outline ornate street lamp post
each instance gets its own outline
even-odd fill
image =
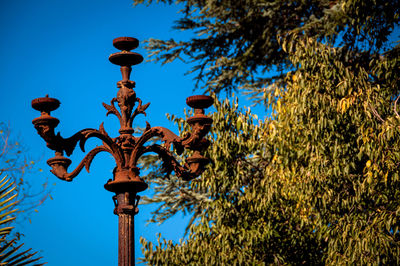
[[[113,172],[113,176],[104,186],[106,190],[116,194],[113,198],[115,205],[114,213],[119,216],[118,233],[119,231],[118,266],[134,265],[134,215],[138,213],[137,205],[139,200],[137,193],[145,190],[148,186],[140,177],[140,170],[137,166],[138,160],[143,154],[150,152],[157,153],[163,161],[165,169],[167,173],[175,172],[177,176],[189,181],[198,176],[203,172],[209,160],[200,153],[209,146],[209,141],[204,138],[211,126],[213,120],[204,114],[204,109],[213,105],[213,100],[210,96],[200,95],[188,97],[186,101],[188,105],[194,109],[194,116],[186,120],[192,128],[192,132],[180,137],[164,127],[152,127],[146,122],[146,128],[140,137],[133,136],[134,131],[132,124],[135,117],[140,114],[146,115],[145,111],[148,107],[149,103],[143,105],[141,99],[137,97],[134,90],[135,82],[130,80],[131,66],[143,62],[143,57],[139,54],[130,51],[138,47],[138,40],[130,37],[120,37],[113,40],[113,46],[122,51],[110,55],[109,60],[114,64],[119,65],[122,75],[122,80],[117,83],[118,91],[116,97],[112,99],[110,104],[102,104],[107,110],[107,114],[114,114],[120,121],[119,137],[111,138],[106,132],[102,123],[98,129],[85,129],[81,130],[69,138],[63,138],[59,133],[55,134],[54,128],[60,123],[57,118],[50,116],[50,112],[57,109],[61,103],[56,99],[48,96],[32,100],[32,107],[41,112],[40,116],[32,121],[39,135],[46,141],[47,147],[55,151],[55,157],[49,159],[46,163],[52,168],[51,172],[59,178],[66,181],[72,181],[85,166],[87,172],[93,159],[99,152],[109,152],[117,162]],[[86,140],[92,137],[96,137],[102,141],[102,145],[96,147],[87,153],[83,159],[72,172],[68,172],[68,168],[72,161],[63,155],[70,156],[78,143],[83,153]],[[192,156],[188,157],[182,165],[174,156],[171,150],[171,145],[179,156],[185,148],[193,151]],[[154,144],[144,145],[154,137],[159,137],[163,143],[162,145]],[[116,102],[120,111],[115,107]]]

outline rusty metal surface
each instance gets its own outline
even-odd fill
[[[136,83],[130,80],[130,74],[132,70],[132,66],[140,63],[144,60],[141,55],[130,51],[138,47],[138,40],[130,37],[120,37],[113,40],[114,47],[123,51],[112,54],[109,58],[110,62],[120,66],[122,80],[116,83],[119,89],[115,98],[111,99],[110,104],[102,104],[107,111],[106,115],[112,114],[118,118],[120,123],[119,136],[114,138],[110,137],[101,123],[98,129],[82,129],[69,138],[63,138],[59,133],[55,134],[55,128],[59,123],[58,119],[49,114],[58,108],[61,102],[48,96],[32,100],[32,107],[41,112],[40,116],[32,121],[39,135],[45,140],[47,147],[55,151],[55,157],[51,158],[46,162],[52,167],[51,172],[59,178],[66,181],[72,181],[84,167],[88,172],[92,161],[99,152],[109,152],[115,160],[116,165],[113,176],[104,186],[108,191],[116,193],[116,207],[115,212],[119,217],[119,265],[134,265],[134,246],[133,233],[134,216],[137,212],[137,193],[146,189],[147,185],[140,177],[140,170],[137,166],[138,160],[143,154],[150,152],[157,153],[163,161],[167,175],[174,171],[178,177],[189,180],[199,176],[205,169],[208,159],[201,154],[210,144],[208,140],[204,138],[209,131],[213,120],[204,114],[204,109],[213,105],[213,100],[210,96],[200,95],[188,97],[186,103],[195,110],[194,116],[187,119],[192,131],[181,138],[165,127],[152,127],[146,121],[146,128],[140,137],[133,136],[134,130],[132,126],[135,117],[141,114],[145,115],[149,103],[144,104],[133,89]],[[90,138],[97,138],[102,141],[102,145],[96,147],[87,153],[75,169],[69,172],[68,168],[71,163],[70,159],[63,155],[70,156],[78,144],[84,153],[85,142]],[[186,148],[194,151],[182,166],[171,151],[172,145],[179,156]],[[145,145],[154,137],[159,137],[163,143],[162,145],[154,144]]]
[[[118,239],[119,237],[118,246],[118,257],[119,265],[122,266],[134,265],[135,261],[134,230],[134,216],[138,211],[137,207],[138,199],[134,193],[128,192],[123,192],[116,195],[116,207],[114,213],[118,215]]]

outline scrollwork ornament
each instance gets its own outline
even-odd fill
[[[55,150],[56,156],[48,160],[48,164],[52,167],[52,173],[63,180],[70,181],[76,177],[84,167],[89,171],[91,162],[99,152],[109,152],[115,160],[116,164],[114,171],[114,177],[104,187],[116,193],[124,185],[130,184],[129,187],[137,192],[147,186],[138,183],[143,182],[139,176],[138,159],[144,154],[150,152],[158,154],[164,163],[164,168],[167,175],[173,171],[180,177],[189,180],[201,174],[208,160],[201,155],[202,151],[208,147],[209,143],[205,136],[211,128],[212,119],[204,114],[204,109],[212,105],[213,101],[211,97],[203,95],[193,96],[187,99],[187,104],[195,109],[194,116],[189,118],[188,122],[192,128],[191,132],[181,138],[165,127],[152,127],[146,121],[146,127],[141,136],[133,136],[134,131],[132,127],[133,122],[137,115],[141,114],[145,115],[150,103],[143,104],[141,99],[137,97],[134,89],[136,82],[129,80],[132,66],[139,63],[144,59],[138,54],[125,50],[111,55],[109,59],[113,63],[121,66],[122,80],[117,83],[118,91],[116,97],[111,100],[109,104],[103,103],[107,115],[114,114],[120,122],[119,136],[112,138],[108,135],[102,123],[98,129],[82,129],[69,138],[63,138],[59,133],[55,134],[55,128],[59,123],[58,119],[50,116],[50,112],[57,109],[60,104],[57,99],[46,97],[33,100],[32,107],[41,112],[41,116],[32,121],[39,134],[46,141],[48,148]],[[95,148],[88,152],[83,159],[73,171],[67,172],[71,162],[64,154],[70,156],[78,145],[85,153],[85,143],[90,138],[97,138],[102,141],[102,145]],[[180,164],[173,153],[182,154],[184,149],[193,150],[193,155],[187,159],[185,164]],[[114,46],[120,49],[132,49],[133,45],[127,36],[124,43],[115,42]],[[154,144],[149,141],[155,137],[159,138],[163,145]]]

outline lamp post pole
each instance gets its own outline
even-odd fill
[[[200,175],[204,170],[209,160],[201,154],[210,144],[205,137],[211,127],[212,119],[204,114],[204,109],[213,105],[213,100],[210,96],[200,95],[188,97],[186,101],[188,105],[194,109],[194,116],[186,120],[193,130],[181,138],[165,127],[152,127],[146,121],[146,127],[141,136],[134,136],[134,130],[132,124],[135,117],[140,114],[146,115],[145,111],[150,103],[143,104],[141,99],[137,97],[134,90],[135,82],[130,80],[130,74],[133,66],[142,62],[143,58],[140,54],[130,51],[138,47],[138,40],[130,37],[120,37],[113,40],[114,47],[122,51],[109,55],[110,62],[120,66],[122,80],[117,83],[118,91],[116,97],[111,100],[110,104],[103,103],[108,115],[113,114],[120,120],[119,137],[111,138],[104,129],[103,124],[97,129],[82,129],[68,139],[53,131],[60,121],[56,118],[51,116],[50,112],[55,110],[59,107],[60,103],[57,99],[48,97],[37,98],[32,101],[32,107],[42,113],[32,121],[39,135],[45,140],[47,147],[55,151],[55,156],[47,161],[52,173],[62,180],[71,181],[77,176],[84,166],[88,172],[92,161],[99,152],[109,152],[115,160],[116,165],[113,172],[113,176],[104,186],[106,190],[115,193],[113,197],[115,205],[114,213],[119,216],[118,229],[119,236],[118,243],[118,266],[134,265],[135,258],[134,251],[134,217],[138,212],[139,192],[144,191],[148,186],[140,176],[140,170],[137,166],[138,159],[144,154],[150,152],[156,153],[163,160],[165,171],[168,176],[173,170],[177,176],[185,180],[190,180]],[[71,163],[70,159],[63,155],[70,156],[78,144],[83,152],[86,140],[93,137],[100,139],[103,144],[89,151],[73,171],[68,172],[68,168]],[[185,148],[193,151],[192,155],[182,164],[174,157],[173,150],[180,156]],[[152,137],[157,137],[161,140],[162,144],[147,143]]]

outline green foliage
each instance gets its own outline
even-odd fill
[[[193,38],[186,40],[167,40],[149,39],[146,46],[151,52],[151,57],[156,61],[167,63],[177,59],[195,63],[189,73],[195,72],[197,84],[210,91],[231,91],[240,88],[247,89],[254,98],[261,101],[264,94],[269,91],[272,84],[283,82],[287,70],[292,69],[292,63],[279,43],[280,38],[289,32],[294,31],[331,43],[340,40],[341,45],[352,51],[357,51],[361,49],[368,51],[377,51],[384,47],[388,36],[393,29],[400,21],[400,4],[398,0],[387,1],[383,0],[304,0],[300,1],[230,0],[160,0],[159,2],[179,4],[182,8],[182,18],[176,21],[175,29],[194,33]],[[145,3],[152,3],[152,0],[134,0],[134,4]]]
[[[146,177],[155,185],[155,196],[145,201],[161,203],[152,220],[160,223],[180,210],[189,213],[194,217],[189,225],[189,237],[179,244],[160,239],[155,245],[142,239],[145,257],[144,261],[150,264],[238,265],[243,264],[353,264],[400,265],[400,179],[399,175],[400,155],[400,116],[397,108],[400,92],[400,47],[387,42],[393,27],[398,26],[400,2],[396,1],[230,1],[175,1],[186,6],[176,28],[198,31],[199,36],[185,42],[150,40],[148,44],[156,59],[167,62],[184,56],[195,63],[199,80],[206,79],[205,85],[210,92],[245,88],[256,102],[263,102],[271,117],[260,120],[247,109],[240,109],[237,100],[216,100],[211,136],[213,144],[206,153],[213,162],[200,178],[187,182],[178,181],[176,177],[164,178],[160,162],[152,156],[152,161],[160,166]],[[183,132],[189,130],[183,119],[172,118]],[[270,70],[283,70],[268,78]],[[149,160],[143,163],[149,167]]]
[[[31,248],[25,251],[20,250],[23,245],[24,244],[16,245],[17,239],[8,240],[7,236],[10,235],[11,231],[14,228],[9,224],[15,220],[15,215],[17,211],[14,207],[19,203],[16,200],[17,195],[15,192],[16,188],[15,183],[5,176],[0,181],[0,265],[20,265],[18,266],[27,265],[44,265],[44,263],[37,263],[42,258],[36,256],[37,252],[31,252]]]

